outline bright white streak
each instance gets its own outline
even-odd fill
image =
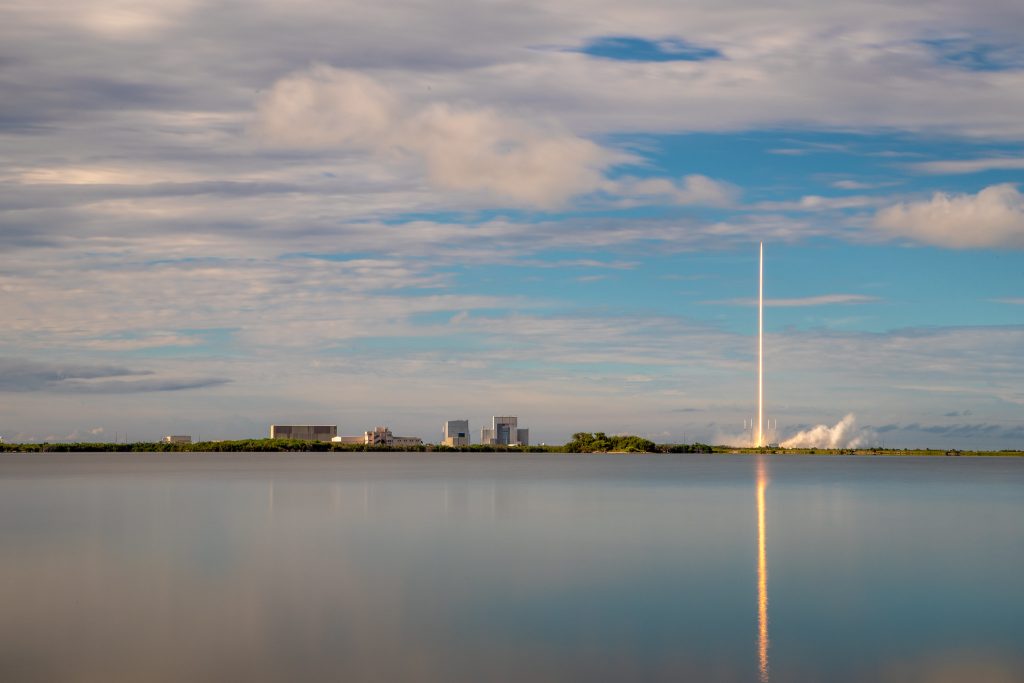
[[[766,551],[765,494],[767,479],[763,460],[759,460],[757,468],[757,486],[756,490],[758,537],[758,564],[757,568],[758,588],[758,653],[760,677],[761,683],[768,683],[769,679],[768,651],[769,647],[768,622],[767,567]]]
[[[764,303],[763,290],[763,274],[764,270],[763,257],[763,240],[760,244],[759,298],[758,319],[758,415],[756,439],[755,446],[760,448],[764,445],[763,441],[763,319],[763,307]]]

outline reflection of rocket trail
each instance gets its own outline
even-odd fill
[[[760,679],[761,683],[767,683],[769,679],[768,656],[769,641],[768,636],[767,564],[766,557],[765,508],[765,492],[767,480],[763,461],[759,461],[757,469],[757,484],[756,495],[757,505],[758,551],[757,584],[758,592],[758,648]]]

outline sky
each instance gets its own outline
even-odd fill
[[[205,439],[263,437],[271,424],[336,424],[344,435],[380,426],[435,442],[445,419],[469,419],[474,441],[493,415],[517,415],[534,442],[562,443],[578,430],[637,434],[662,442],[742,443],[756,408],[757,252],[763,239],[765,256],[765,398],[772,439],[871,447],[1024,448],[1024,5],[1016,0],[869,2],[488,1],[290,2],[170,0],[8,0],[0,11],[0,432],[5,441],[151,439],[174,433]]]

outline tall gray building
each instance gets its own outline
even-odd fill
[[[455,447],[470,446],[469,420],[450,420],[444,423],[443,436],[443,445]]]
[[[493,416],[492,421],[492,427],[481,429],[481,443],[492,445],[529,446],[529,429],[518,429],[518,418],[514,416]]]

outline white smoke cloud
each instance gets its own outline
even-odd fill
[[[893,234],[940,246],[953,248],[1024,247],[1024,197],[1011,182],[987,187],[976,194],[957,194],[935,193],[929,201],[902,203],[880,210],[875,217],[875,226]]]
[[[368,152],[389,160],[413,158],[423,163],[430,183],[442,189],[482,192],[519,205],[553,207],[563,204],[569,197],[598,190],[604,181],[604,169],[631,157],[605,148],[554,125],[531,125],[490,108],[456,107],[441,103],[417,106],[403,101],[389,89],[361,73],[319,65],[279,80],[259,104],[258,131],[269,144],[303,148],[339,147]]]
[[[855,448],[861,446],[875,435],[869,430],[859,429],[855,426],[856,419],[854,413],[849,413],[833,426],[821,424],[800,432],[779,444],[785,448]]]

